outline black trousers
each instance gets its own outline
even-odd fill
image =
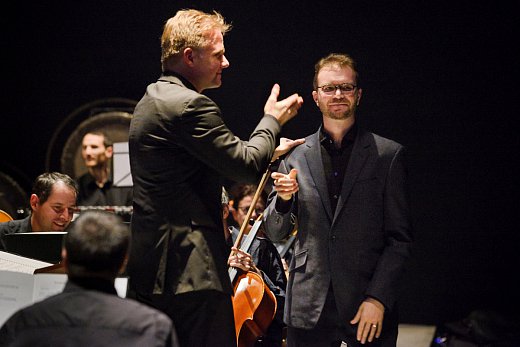
[[[376,339],[371,343],[366,342],[364,345],[357,341],[356,337],[357,331],[357,326],[351,325],[348,321],[344,321],[340,318],[337,310],[333,292],[330,286],[322,313],[315,327],[311,330],[296,328],[288,326],[287,331],[287,347],[358,347],[395,347],[397,336],[397,330],[394,337],[387,336]]]
[[[208,347],[212,346],[232,347],[236,347],[236,338],[232,303],[231,296],[215,290],[203,290],[174,295],[136,295],[136,299],[160,310],[164,312],[173,320],[181,347]]]

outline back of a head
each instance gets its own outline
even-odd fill
[[[101,211],[88,211],[81,214],[65,237],[64,242],[64,247],[67,252],[67,263],[69,276],[74,277],[96,277],[115,278],[118,274],[121,267],[124,262],[129,250],[130,244],[130,232],[128,228],[122,221],[120,217],[112,213]]]

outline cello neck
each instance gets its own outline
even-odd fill
[[[271,162],[267,168],[261,179],[244,220],[241,226],[240,231],[234,243],[234,247],[248,252],[251,245],[259,229],[262,222],[262,214],[258,217],[248,235],[244,243],[244,247],[245,247],[247,243],[247,248],[243,248],[241,248],[242,244],[242,239],[252,214],[256,206],[256,204],[267,181],[270,175],[271,169]],[[232,284],[236,276],[238,270],[235,268],[229,267],[228,271]]]
[[[235,247],[245,252],[249,253],[252,244],[259,230],[262,223],[262,214],[257,218],[257,219],[249,232],[243,242],[239,244],[235,241]],[[235,278],[239,270],[233,267],[229,267],[228,272],[232,284]],[[240,237],[241,233],[243,236],[242,230],[239,234]],[[238,236],[236,241],[240,241]]]

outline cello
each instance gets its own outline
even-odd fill
[[[0,223],[5,222],[12,221],[13,219],[8,213],[2,210],[0,210]]]
[[[235,324],[235,328],[238,347],[252,347],[260,336],[264,336],[273,320],[276,312],[277,306],[276,297],[265,283],[261,275],[253,271],[246,272],[237,277],[238,269],[231,267],[228,270],[231,282],[235,282],[233,296],[233,308]],[[245,231],[259,196],[269,175],[269,167],[262,179],[254,196],[251,204],[236,240],[233,246],[248,253],[250,247],[262,223],[262,214],[258,217],[243,243],[242,240]]]

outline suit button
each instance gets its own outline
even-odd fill
[[[336,239],[336,236],[334,235],[331,236],[331,240],[333,243]]]

